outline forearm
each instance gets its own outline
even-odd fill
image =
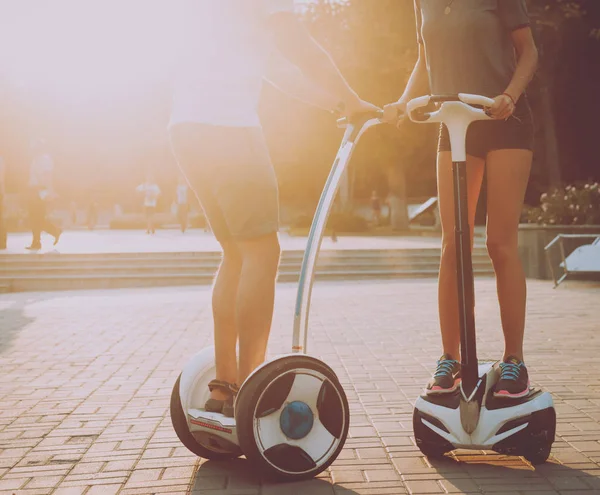
[[[321,88],[326,93],[328,93],[340,100],[347,103],[358,98],[357,94],[354,92],[340,72],[330,56],[315,42],[311,42],[304,51],[303,56],[298,59],[296,63],[306,77],[312,81]]]
[[[537,69],[538,63],[538,53],[536,47],[529,47],[519,55],[516,69],[512,79],[508,87],[506,88],[505,93],[511,96],[514,102],[517,102],[532,79]]]
[[[286,64],[282,59],[277,59],[277,66],[272,65],[267,72],[265,79],[281,91],[289,96],[308,104],[330,111],[336,108],[340,101],[340,99],[325,91],[319,86],[307,78],[300,69],[290,64]]]
[[[347,82],[328,53],[320,46],[296,18],[290,14],[272,15],[269,25],[273,32],[276,46],[280,54],[286,59],[301,70],[303,74],[325,92],[330,94],[345,104],[356,102],[359,98]]]
[[[404,92],[400,99],[401,100],[407,102],[414,98],[429,93],[429,81],[427,69],[424,57],[420,55],[417,61],[409,79]]]

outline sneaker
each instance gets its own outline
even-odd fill
[[[436,370],[431,380],[427,385],[426,392],[428,395],[450,393],[455,391],[458,387],[461,381],[460,374],[460,363],[452,358],[447,354],[445,354],[438,360]]]
[[[530,385],[527,370],[524,363],[515,356],[509,356],[505,361],[500,363],[501,376],[495,387],[494,396],[501,398],[519,398],[527,396],[530,390]]]

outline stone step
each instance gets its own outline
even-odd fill
[[[36,265],[27,265],[2,267],[1,274],[7,277],[14,277],[41,274],[54,275],[81,274],[91,274],[112,272],[124,274],[129,274],[141,272],[154,273],[196,273],[200,272],[213,273],[217,271],[219,260],[209,260],[194,262],[187,260],[176,263],[168,263],[160,262],[116,263],[112,261],[104,263],[69,263],[65,262],[40,266]],[[366,259],[354,258],[344,259],[318,260],[316,268],[334,271],[382,269],[404,269],[411,268],[416,269],[433,267],[437,268],[440,257],[407,259],[399,258],[380,258],[374,257]],[[280,271],[299,271],[301,266],[301,260],[283,260],[279,266]],[[488,257],[473,258],[473,266],[487,267],[490,263]]]
[[[145,252],[134,253],[130,252],[114,253],[61,253],[56,250],[43,253],[15,253],[8,254],[0,253],[0,265],[4,263],[41,262],[53,262],[57,260],[82,261],[109,260],[120,260],[124,261],[139,260],[203,259],[221,259],[221,252],[215,251]],[[381,249],[322,249],[319,254],[319,258],[360,257],[386,256],[390,257],[397,256],[411,257],[428,256],[439,256],[440,247],[427,247],[421,248],[415,247],[413,248]],[[304,250],[282,250],[282,259],[302,259],[304,255]],[[482,246],[474,246],[473,255],[487,255],[487,249]]]
[[[108,263],[125,265],[158,263],[167,264],[194,263],[218,263],[221,258],[221,254],[217,252],[184,252],[182,253],[144,253],[134,254],[130,253],[114,254],[66,254],[52,253],[42,254],[6,255],[0,256],[0,268],[31,267],[57,266],[65,264],[72,266],[91,266]],[[363,250],[324,250],[319,254],[318,261],[323,262],[330,260],[362,260],[383,259],[392,260],[439,259],[441,251],[437,248],[434,249]],[[283,263],[288,262],[301,262],[305,253],[301,251],[284,251],[281,258]],[[489,258],[486,249],[475,249],[473,253],[473,260]]]
[[[214,274],[173,274],[165,273],[161,274],[149,273],[126,275],[119,273],[104,273],[92,275],[88,274],[53,276],[55,275],[33,275],[14,277],[0,276],[0,286],[8,287],[9,292],[65,290],[96,289],[199,285],[211,285],[214,279]],[[351,280],[374,279],[415,278],[429,278],[438,276],[438,267],[418,269],[391,269],[351,270],[342,271],[316,270],[315,280]],[[298,282],[299,271],[279,271],[278,282]],[[493,271],[489,268],[474,267],[474,274],[478,277],[488,277],[493,276]]]

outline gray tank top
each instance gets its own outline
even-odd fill
[[[415,0],[418,42],[424,44],[431,90],[431,94],[455,94],[460,92],[478,94],[490,97],[494,97],[504,92],[512,79],[516,65],[516,56],[510,34],[513,30],[530,25],[525,0]]]

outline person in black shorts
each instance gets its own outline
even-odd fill
[[[532,117],[525,90],[536,70],[538,57],[524,0],[415,0],[419,57],[403,95],[397,102],[387,107],[389,114],[404,114],[408,100],[424,94],[452,94],[463,93],[480,94],[494,99],[494,105],[487,110],[494,120],[475,122],[469,127],[466,144],[469,223],[472,229],[485,166],[487,171],[487,247],[495,271],[505,346],[501,367],[501,377],[494,392],[496,396],[508,398],[522,397],[529,392],[529,378],[523,359],[523,343],[526,303],[526,283],[517,245],[518,226],[532,162],[533,136]],[[443,349],[437,368],[427,387],[428,395],[455,391],[460,381],[459,357],[460,335],[456,286],[456,249],[454,235],[454,214],[451,148],[447,129],[442,125],[440,129],[437,166],[438,195],[442,228],[442,253],[439,278],[439,312]]]
[[[211,395],[205,406],[205,410],[234,416],[233,406],[238,387],[265,360],[273,315],[275,290],[280,255],[279,232],[279,196],[277,180],[258,113],[261,90],[266,80],[289,95],[313,103],[313,94],[329,108],[349,116],[379,109],[360,98],[348,84],[329,55],[310,35],[296,15],[293,0],[222,0],[207,2],[186,0],[181,10],[180,27],[181,40],[174,55],[173,94],[169,133],[174,156],[203,210],[211,229],[223,252],[223,258],[214,284],[212,304],[213,311],[216,379],[209,384]],[[294,68],[297,75],[274,82],[270,68],[278,57]],[[297,85],[303,86],[303,80],[312,88],[305,93]]]

